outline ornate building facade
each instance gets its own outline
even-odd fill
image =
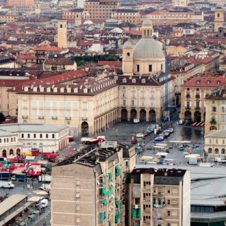
[[[165,68],[165,55],[162,43],[152,38],[153,27],[150,21],[144,21],[141,29],[143,36],[135,45],[131,45],[132,41],[127,41],[123,48],[123,75],[108,76],[104,78],[88,78],[62,83],[56,86],[48,85],[36,85],[24,87],[18,93],[18,122],[43,123],[61,125],[67,125],[73,129],[75,133],[80,135],[85,136],[101,132],[117,121],[132,121],[135,119],[154,122],[161,120],[164,114],[164,107],[167,94],[169,103],[172,101],[174,93],[174,77],[169,77],[166,85]]]

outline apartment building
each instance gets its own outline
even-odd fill
[[[126,225],[133,226],[189,226],[190,224],[190,172],[182,169],[165,169],[143,168],[137,168],[132,171],[129,178],[128,205],[129,207],[127,215],[128,224]]]
[[[185,81],[184,85],[181,86],[182,91],[181,94],[181,107],[180,118],[187,121],[192,122],[203,122],[205,121],[206,109],[206,102],[205,98],[207,94],[211,94],[211,93],[215,88],[220,87],[226,85],[226,79],[224,75],[222,74],[214,75],[214,73],[209,72],[209,77],[207,73],[199,76],[193,77]]]
[[[75,158],[64,161],[53,168],[52,175],[51,206],[51,218],[52,226],[64,225],[71,226],[79,225],[80,226],[125,226],[125,206],[124,202],[125,196],[125,191],[124,187],[125,181],[125,175],[131,171],[135,167],[136,157],[135,148],[133,147],[129,149],[124,146],[120,146],[115,142],[103,142],[101,146],[93,149],[87,153],[88,150],[83,150],[76,155]]]
[[[219,87],[210,94],[206,96],[206,117],[205,128],[205,132],[206,136],[211,130],[226,130],[226,91],[225,87]]]
[[[112,12],[112,18],[122,21],[122,22],[134,24],[139,24],[141,21],[141,15],[139,11],[138,10],[128,9],[118,9]]]
[[[35,2],[34,0],[8,0],[7,3],[8,1],[8,6],[34,6]]]
[[[178,9],[164,10],[166,9],[157,10],[143,16],[146,19],[150,19],[154,25],[173,25],[181,23],[196,23],[203,22],[204,20],[204,15],[201,13],[196,13],[187,9],[184,9],[180,8],[182,9]]]
[[[90,19],[93,20],[100,20],[105,21],[106,19],[110,19],[113,11],[117,9],[119,5],[119,2],[116,0],[89,0],[85,2],[85,11],[89,11],[88,12],[90,15]]]

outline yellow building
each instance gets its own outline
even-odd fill
[[[41,123],[63,125],[67,125],[79,135],[89,135],[101,132],[118,120],[129,121],[138,120],[155,122],[161,120],[165,116],[164,108],[166,100],[166,82],[168,86],[168,103],[172,103],[174,96],[174,77],[169,77],[167,82],[165,78],[165,57],[162,43],[152,38],[152,24],[148,21],[144,21],[142,28],[143,37],[134,47],[128,48],[130,41],[127,41],[123,48],[123,69],[124,75],[116,75],[114,78],[106,77],[102,79],[98,78],[90,78],[73,81],[67,83],[62,80],[63,85],[56,86],[44,85],[25,86],[18,93],[18,122]]]
[[[215,11],[214,27],[214,32],[219,32],[219,29],[224,27],[224,9],[220,8],[216,8]]]
[[[58,30],[57,34],[58,40],[58,48],[66,49],[67,47],[67,21],[63,20],[59,20],[61,21],[58,21]]]
[[[18,122],[25,123],[25,122],[34,123],[39,123],[59,125],[67,125],[72,129],[74,133],[83,135],[83,136],[103,131],[109,126],[118,120],[118,86],[115,79],[106,78],[96,81],[90,78],[85,81],[82,81],[76,85],[63,85],[55,86],[49,85],[41,86],[25,86],[22,90],[18,91]]]
[[[182,120],[186,120],[189,122],[204,122],[205,120],[206,112],[207,108],[206,104],[207,104],[206,98],[205,100],[206,95],[211,94],[214,89],[218,87],[220,87],[226,84],[226,80],[224,76],[214,76],[214,74],[210,75],[206,75],[193,77],[186,81],[185,82],[183,86],[182,84],[181,99],[181,108],[180,117]],[[208,119],[206,119],[206,126],[208,123]]]
[[[226,91],[224,87],[219,87],[219,88],[215,90],[209,95],[207,95],[206,100],[206,117],[205,128],[205,132],[206,136],[211,130],[226,130]]]

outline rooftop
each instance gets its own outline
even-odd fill
[[[67,128],[66,126],[60,126],[44,124],[39,124],[25,123],[23,124],[17,123],[13,124],[1,124],[0,127],[0,137],[1,135],[2,134],[7,133],[11,134],[9,133],[27,132],[35,132],[52,133],[59,132]]]

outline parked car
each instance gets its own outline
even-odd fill
[[[170,136],[170,132],[167,130],[163,131],[164,138],[165,137],[169,137]]]
[[[173,131],[175,130],[171,127],[167,130],[171,133],[175,132]]]
[[[164,136],[160,135],[156,137],[155,137],[154,141],[159,142],[163,141],[164,140]]]
[[[140,138],[144,138],[145,135],[143,133],[139,133],[135,135],[137,136],[135,137]]]
[[[15,187],[15,185],[10,181],[2,181],[1,179],[0,184],[0,188],[6,188],[11,189]]]

